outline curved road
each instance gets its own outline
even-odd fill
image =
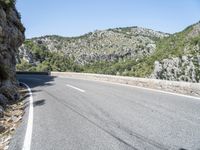
[[[164,149],[189,149],[194,150],[200,149],[200,99],[190,98],[157,92],[133,87],[101,82],[76,79],[36,75],[19,75],[18,79],[22,82],[26,83],[32,89],[33,97],[33,127],[31,145],[31,150],[130,150],[140,150],[145,149],[149,150]],[[28,108],[24,118],[11,143],[10,150],[21,150],[23,143],[28,117]]]

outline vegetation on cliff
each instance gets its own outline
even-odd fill
[[[16,0],[0,0],[0,5],[4,6],[5,7],[14,7],[16,2]]]

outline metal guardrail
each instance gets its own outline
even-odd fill
[[[51,72],[35,72],[21,71],[16,71],[16,74],[19,75],[23,74],[24,75],[51,75]]]

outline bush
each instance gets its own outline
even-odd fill
[[[18,71],[29,71],[29,70],[32,66],[26,61],[25,60],[21,60],[21,63],[16,65],[17,72]]]
[[[6,8],[14,7],[16,3],[16,0],[0,0],[0,5],[1,5]]]

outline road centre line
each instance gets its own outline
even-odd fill
[[[83,93],[86,91],[84,90],[71,85],[67,84],[66,85],[66,86],[74,89],[79,91]]]

